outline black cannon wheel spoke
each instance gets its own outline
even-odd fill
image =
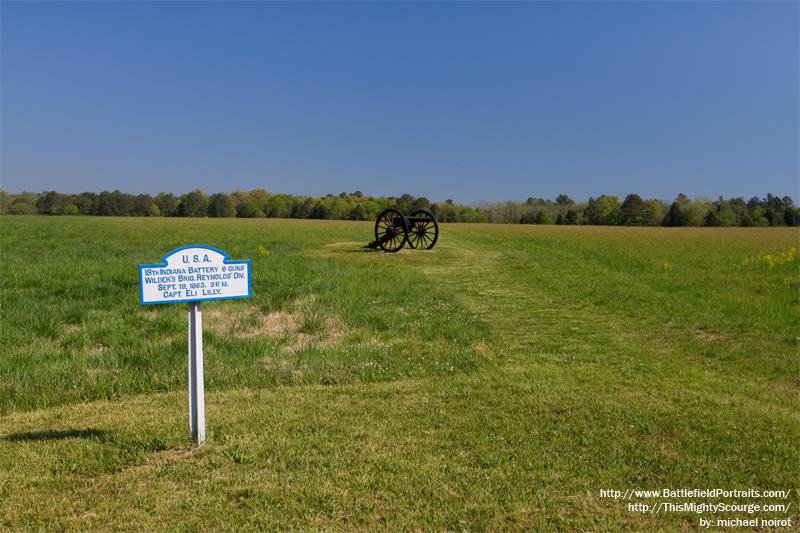
[[[408,240],[409,246],[413,249],[417,248],[422,236],[418,231],[419,226],[415,225],[409,233]]]
[[[416,249],[432,249],[438,238],[438,225],[432,213],[426,210],[417,210],[412,213],[410,219],[417,219],[417,221],[411,223],[409,230],[408,242],[410,247]]]
[[[408,237],[408,229],[406,225],[406,220],[400,212],[395,209],[390,208],[385,210],[379,214],[375,224],[375,239],[378,247],[388,252],[396,252],[400,250],[406,242]]]
[[[430,241],[425,233],[424,233],[420,235],[420,237],[426,246],[426,247],[429,245]]]

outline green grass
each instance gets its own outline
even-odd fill
[[[792,516],[797,522],[800,424],[798,337],[800,333],[800,274],[797,259],[770,267],[758,252],[776,256],[798,245],[798,229],[694,229],[465,225],[443,226],[439,244],[432,252],[373,253],[358,248],[370,238],[371,224],[350,222],[8,217],[1,218],[0,305],[0,525],[10,529],[388,529],[689,530],[698,527],[697,513],[629,514],[622,503],[599,497],[600,488],[792,488]],[[188,243],[208,243],[253,262],[253,300],[204,304],[208,442],[201,451],[186,445],[186,306],[139,306],[135,265],[154,261],[171,248]]]

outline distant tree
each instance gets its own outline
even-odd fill
[[[603,195],[595,200],[590,198],[585,211],[585,222],[594,225],[615,225],[619,223],[620,215],[620,205],[619,200],[616,196],[610,195]]]
[[[757,227],[764,227],[769,226],[769,222],[764,215],[765,211],[765,207],[757,206],[749,213],[752,224],[752,226]]]
[[[415,199],[412,195],[405,193],[396,199],[396,208],[405,213],[409,213],[412,209],[413,203]]]
[[[240,206],[248,199],[249,195],[247,192],[240,190],[235,190],[228,195],[233,205],[237,212],[237,217],[239,212]]]
[[[255,198],[258,203],[260,209],[265,215],[268,211],[269,207],[270,195],[266,189],[260,188],[258,189],[254,189],[249,192],[250,197]]]
[[[431,207],[431,211],[439,222],[456,222],[456,213],[451,199],[450,204],[447,200],[443,203],[434,203]]]
[[[38,198],[38,194],[26,191],[19,194],[15,195],[12,203],[9,207],[9,214],[24,215],[32,215],[39,214],[36,205]]]
[[[36,207],[39,214],[50,215],[58,215],[63,213],[64,199],[64,195],[54,191],[48,191],[39,196],[36,202]]]
[[[735,218],[734,213],[729,204],[729,202],[725,201],[720,198],[707,213],[705,219],[705,225],[718,227],[735,225]]]
[[[293,196],[285,194],[275,194],[271,195],[266,216],[274,218],[288,218],[291,216]]]
[[[712,207],[712,205],[708,200],[701,198],[696,198],[681,207],[687,213],[687,226],[703,226],[707,214]]]
[[[1,189],[0,190],[0,215],[9,213],[9,209],[14,199],[12,195]]]
[[[535,206],[546,205],[550,204],[550,201],[542,198],[536,197],[530,197],[525,200],[526,205],[531,206]]]
[[[178,215],[178,208],[181,200],[171,193],[160,192],[156,196],[154,201],[158,208],[161,216],[174,216]]]
[[[644,201],[642,212],[642,224],[646,226],[659,226],[664,217],[664,212],[665,206],[658,200],[650,199]]]
[[[484,203],[476,207],[456,203],[451,199],[434,205],[425,197],[415,197],[406,193],[398,197],[369,197],[358,191],[318,197],[305,197],[282,194],[271,195],[264,188],[246,192],[218,193],[207,197],[199,188],[178,198],[168,193],[159,193],[154,199],[146,194],[136,196],[116,190],[111,192],[70,194],[48,191],[39,194],[26,192],[14,196],[0,189],[0,214],[76,214],[110,216],[204,216],[279,217],[370,220],[386,207],[395,207],[409,213],[419,209],[428,209],[442,222],[473,222],[559,224],[604,224],[691,226],[761,226],[800,225],[800,212],[791,197],[768,194],[762,199],[754,197],[747,201],[742,198],[718,199],[714,202],[700,198],[690,200],[681,192],[668,207],[659,200],[642,198],[634,194],[628,194],[621,204],[616,196],[605,195],[577,204],[565,194],[558,195],[554,201],[531,196],[523,202],[511,201]]]
[[[149,216],[151,206],[154,205],[154,199],[149,195],[145,194],[141,194],[135,197],[134,204],[132,215],[137,216]]]
[[[791,204],[785,208],[784,213],[784,222],[786,226],[800,226],[800,209],[792,207]]]
[[[312,209],[310,214],[310,218],[315,219],[331,219],[331,213],[330,204],[324,200],[327,199],[320,199],[316,203]]]
[[[565,225],[574,225],[578,224],[578,212],[573,209],[568,209],[564,217],[564,221]]]
[[[16,215],[32,215],[37,214],[37,211],[35,205],[25,202],[19,202],[15,201],[9,208],[9,214]]]
[[[412,203],[410,210],[413,211],[420,210],[418,209],[430,210],[431,203],[425,196],[416,198]]]
[[[293,203],[292,212],[292,218],[299,218],[303,219],[310,218],[312,211],[317,202],[312,198],[296,197]]]
[[[359,203],[354,206],[348,214],[347,217],[348,220],[368,220],[367,212],[363,204]]]
[[[211,217],[235,217],[237,213],[232,200],[231,200],[230,196],[224,193],[215,193],[209,198],[208,209],[208,215]]]
[[[622,204],[620,211],[620,221],[621,225],[638,226],[644,225],[644,202],[640,196],[636,194],[627,195]]]
[[[755,224],[751,217],[749,213],[745,213],[741,218],[739,224],[742,227],[751,227],[755,226]]]
[[[686,226],[688,223],[688,215],[683,211],[680,203],[676,200],[671,204],[668,212],[664,219],[663,226],[678,227]]]
[[[191,192],[183,195],[182,194],[178,210],[180,216],[189,217],[203,217],[207,216],[208,211],[208,198],[203,191],[199,189],[196,189]]]
[[[133,214],[135,198],[133,195],[116,190],[114,190],[109,194],[108,199],[109,203],[113,206],[113,210],[116,216],[130,216]]]
[[[238,216],[244,218],[260,218],[265,216],[256,197],[248,195],[241,204],[237,207]]]
[[[743,198],[739,197],[740,198],[732,198],[728,200],[728,204],[733,212],[734,216],[734,225],[739,226],[744,225],[744,219],[749,216],[749,212],[746,203]]]
[[[81,215],[92,215],[96,214],[96,201],[97,197],[96,193],[84,192],[76,195],[74,202],[78,208]]]
[[[561,205],[574,205],[575,203],[570,197],[565,194],[559,194],[556,198],[555,200],[556,204]]]
[[[685,194],[679,193],[662,219],[661,226],[679,227],[688,225],[688,215],[684,207],[689,201]]]
[[[102,191],[98,196],[96,204],[96,214],[100,216],[119,216],[118,207],[114,201],[110,191]]]

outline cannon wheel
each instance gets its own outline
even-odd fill
[[[400,211],[390,208],[380,213],[376,219],[375,228],[375,241],[381,249],[387,252],[397,252],[403,247],[407,240],[408,236],[408,229],[406,220]]]
[[[439,231],[438,224],[432,213],[426,210],[418,210],[411,213],[411,218],[426,218],[426,220],[417,222],[411,222],[407,239],[409,246],[413,249],[432,249],[438,240]]]

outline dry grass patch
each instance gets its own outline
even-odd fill
[[[85,371],[88,376],[94,378],[106,376],[111,376],[115,378],[121,374],[121,370],[117,368],[87,368]]]
[[[275,373],[286,377],[289,381],[296,382],[300,382],[308,372],[308,365],[304,364],[300,364],[287,360],[276,360],[268,356],[260,359],[258,362],[259,367],[263,370],[270,373]]]
[[[204,327],[216,334],[222,336],[230,336],[234,335],[240,338],[269,337],[280,337],[291,333],[296,330],[302,318],[300,313],[293,311],[281,310],[264,313],[257,307],[249,306],[232,313],[228,308],[214,307],[205,312]]]
[[[73,335],[79,333],[85,329],[84,324],[80,323],[69,323],[64,325],[63,332],[68,335]]]
[[[694,332],[694,338],[697,340],[707,342],[713,342],[718,341],[723,339],[723,336],[718,334],[701,329],[699,329]]]
[[[205,456],[205,449],[191,445],[187,445],[176,448],[173,448],[149,454],[144,462],[133,465],[125,469],[121,473],[126,473],[141,472],[159,468],[164,466],[190,458],[197,458]]]
[[[322,325],[311,334],[301,332],[296,334],[294,342],[285,348],[285,351],[289,353],[295,353],[313,345],[322,348],[337,346],[341,344],[343,339],[348,332],[347,326],[338,318],[330,317],[322,321]]]
[[[91,356],[96,356],[101,354],[106,350],[106,346],[102,344],[97,344],[93,346],[88,350],[88,354]]]
[[[312,295],[295,301],[286,309],[264,313],[258,307],[248,306],[231,313],[228,307],[215,307],[206,312],[204,326],[215,334],[223,336],[234,336],[245,339],[263,337],[279,339],[284,338],[292,338],[283,351],[290,353],[296,353],[310,346],[331,347],[339,345],[350,330],[339,317],[322,315],[315,296]]]

